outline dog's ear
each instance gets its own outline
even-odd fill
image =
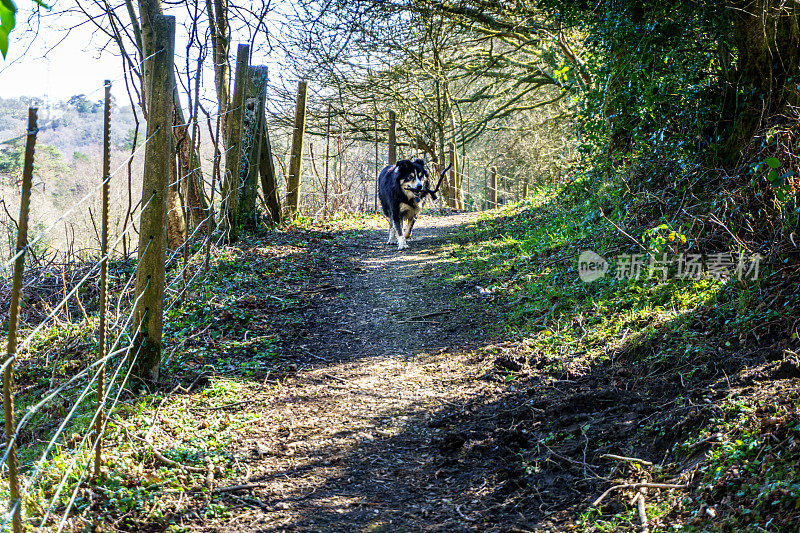
[[[397,171],[401,174],[405,174],[413,170],[413,167],[411,162],[407,160],[401,160],[396,163],[396,167]]]

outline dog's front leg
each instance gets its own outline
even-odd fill
[[[392,244],[397,238],[397,234],[393,223],[391,219],[389,221],[388,239],[387,244]]]
[[[392,213],[392,217],[393,229],[397,236],[398,246],[398,250],[409,248],[402,230],[402,220],[399,213]]]
[[[408,219],[408,227],[404,235],[405,239],[408,240],[411,238],[414,225],[416,221],[416,217],[412,217]]]

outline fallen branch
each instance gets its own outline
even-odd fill
[[[621,456],[610,454],[604,454],[599,457],[605,459],[610,459],[619,461],[630,462],[640,464],[646,466],[653,466],[652,462],[636,458],[631,457]]]
[[[251,483],[218,488],[213,492],[233,492],[242,490],[246,490],[268,486],[268,483],[264,482],[258,483]]]
[[[195,467],[181,464],[176,461],[169,459],[161,454],[157,449],[151,448],[154,455],[158,460],[168,465],[173,467],[185,469],[192,472],[198,472],[202,473],[206,472],[206,468]]]
[[[443,309],[445,310],[438,311],[410,317],[403,320],[407,322],[424,319],[449,313],[453,311],[453,309]]]
[[[693,449],[700,447],[705,444],[715,444],[721,442],[723,439],[723,435],[720,433],[716,433],[704,438],[697,442],[693,444],[688,448]]]
[[[645,488],[640,488],[640,491],[636,500],[638,513],[641,524],[640,529],[640,533],[649,533],[648,518],[647,520],[644,492]]]
[[[206,407],[191,407],[190,409],[194,411],[212,411],[226,409],[232,407],[253,403],[258,400],[246,400],[229,403],[218,406]]]
[[[686,489],[690,485],[686,484],[652,483],[636,483],[617,485],[608,489],[599,497],[593,502],[591,506],[594,507],[598,506],[606,496],[615,490],[628,489],[638,489],[644,487],[648,488],[669,489]]]

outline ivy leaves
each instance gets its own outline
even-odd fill
[[[791,198],[791,186],[790,179],[797,175],[794,170],[790,170],[780,173],[782,162],[775,156],[767,158],[761,162],[755,163],[752,167],[754,172],[766,171],[766,178],[772,186],[776,198],[779,202],[783,203]]]
[[[6,56],[9,42],[8,37],[10,32],[15,28],[17,8],[13,1],[14,0],[0,0],[0,52],[4,59]]]

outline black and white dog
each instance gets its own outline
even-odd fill
[[[407,240],[410,238],[416,218],[421,211],[425,200],[429,196],[435,200],[435,191],[430,189],[430,178],[423,159],[401,160],[395,164],[385,167],[379,175],[379,197],[383,212],[389,222],[389,239],[387,244],[392,244],[396,238],[398,245],[398,250],[408,248]],[[407,229],[403,231],[404,222],[408,224]]]

